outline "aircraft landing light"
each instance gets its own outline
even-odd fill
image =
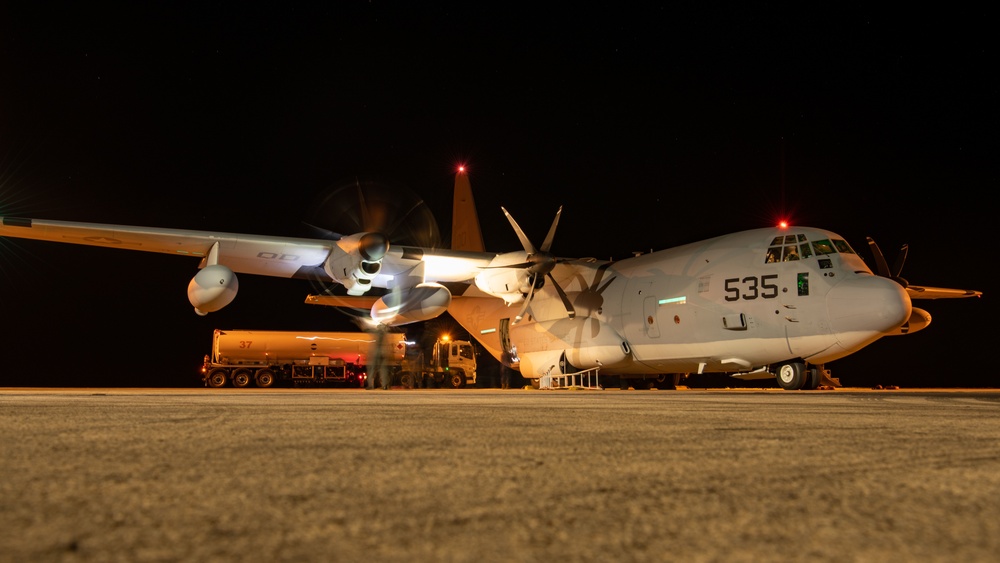
[[[659,300],[658,303],[659,305],[678,304],[686,304],[686,296],[681,296],[679,297],[664,299]]]

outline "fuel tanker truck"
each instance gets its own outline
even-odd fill
[[[381,347],[377,347],[377,335],[364,332],[259,331],[253,330],[215,330],[213,336],[211,354],[205,356],[201,372],[205,386],[216,388],[232,385],[239,388],[255,386],[265,388],[276,386],[332,385],[362,387],[366,384],[366,365],[379,359],[387,365],[399,365],[406,355],[405,333],[383,333]]]
[[[428,352],[408,342],[404,333],[393,333],[226,330],[216,329],[213,336],[211,354],[205,356],[201,372],[206,387],[218,388],[230,385],[237,388],[287,386],[331,386],[364,387],[370,371],[372,384],[386,388],[395,385],[409,388],[438,386],[458,388],[476,384],[476,352],[472,343],[467,341],[453,341],[447,336],[439,337]]]

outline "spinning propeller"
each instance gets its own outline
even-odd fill
[[[364,178],[357,178],[334,185],[320,193],[311,203],[303,222],[313,237],[329,240],[338,240],[345,236],[363,232],[368,234],[361,238],[363,255],[369,255],[369,259],[380,258],[391,244],[435,248],[441,245],[440,233],[433,214],[422,199],[405,187]],[[372,327],[369,308],[333,308],[346,315],[358,326],[376,338],[369,357],[367,387],[371,390],[376,384],[387,389],[392,382],[386,367],[384,335],[393,329],[380,325]],[[344,295],[345,289],[339,284],[332,284],[320,267],[310,280],[315,293],[321,295]]]
[[[565,292],[559,285],[551,274],[556,265],[568,259],[556,259],[549,251],[552,245],[562,208],[560,207],[541,247],[537,249],[531,242],[508,211],[502,207],[503,212],[511,224],[523,246],[527,256],[525,262],[502,266],[506,268],[525,268],[529,274],[530,289],[519,312],[512,323],[516,323],[522,319],[534,295],[536,288],[543,286],[546,275],[559,295],[570,318],[575,317],[575,310]]]
[[[337,240],[343,236],[362,232],[381,233],[397,244],[425,247],[440,247],[440,234],[434,216],[424,202],[411,191],[401,186],[390,185],[370,179],[355,179],[324,190],[310,205],[305,224],[322,238]]]
[[[303,222],[312,237],[329,240],[338,240],[345,236],[363,232],[370,233],[361,240],[375,247],[371,251],[377,251],[380,241],[385,249],[390,244],[436,248],[441,246],[440,233],[432,212],[422,199],[405,187],[362,177],[339,183],[324,190],[311,202]],[[344,295],[344,288],[339,284],[331,284],[327,275],[319,269],[309,278],[315,295]],[[336,309],[349,315],[361,326],[371,311],[358,308],[353,314],[341,306]]]
[[[901,285],[904,289],[908,287],[909,283],[905,279],[900,276],[901,271],[908,253],[908,244],[903,244],[891,271],[884,257],[884,256],[876,243],[872,237],[866,237],[869,245],[874,255],[878,275],[891,279]]]

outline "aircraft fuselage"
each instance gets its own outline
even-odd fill
[[[575,314],[571,319],[559,296],[548,284],[538,289],[523,320],[511,323],[518,306],[507,306],[496,298],[455,296],[448,312],[495,357],[501,358],[505,349],[514,352],[523,376],[530,379],[600,366],[602,374],[617,375],[688,373],[746,373],[791,359],[817,365],[846,356],[905,325],[913,310],[905,290],[893,280],[875,275],[839,235],[818,229],[804,228],[784,230],[774,228],[746,231],[614,262],[576,261],[561,263],[551,273],[572,301]]]

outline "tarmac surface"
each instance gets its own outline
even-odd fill
[[[728,561],[997,561],[1000,556],[1000,392],[995,390],[883,391],[678,390],[670,391],[111,389],[0,389],[0,561]]]

